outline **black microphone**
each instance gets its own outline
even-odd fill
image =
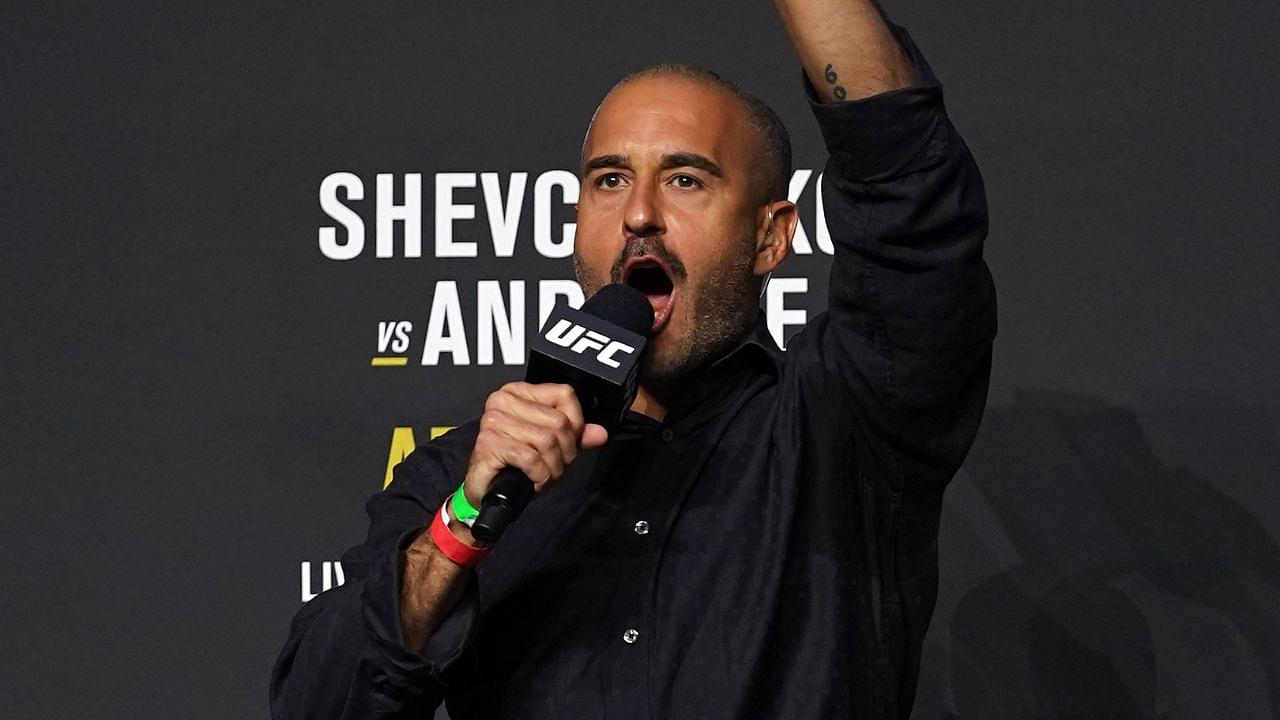
[[[611,437],[634,399],[641,358],[652,329],[653,309],[646,297],[636,289],[622,284],[610,284],[600,289],[578,311],[565,304],[558,304],[531,345],[526,381],[533,384],[562,383],[572,387],[582,407],[586,422],[604,425]],[[534,485],[520,470],[507,468],[500,472],[482,502],[471,531],[476,540],[496,542],[509,525],[517,520],[534,495]]]

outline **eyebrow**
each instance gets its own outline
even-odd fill
[[[663,156],[661,169],[672,169],[680,167],[689,167],[702,170],[718,178],[723,178],[723,172],[717,164],[708,158],[699,154],[684,152],[678,152]]]
[[[597,169],[610,168],[614,167],[619,168],[630,168],[628,156],[615,154],[594,157],[585,163],[582,169],[582,175],[586,175]]]
[[[703,155],[689,152],[677,152],[664,155],[659,169],[667,170],[682,167],[689,167],[702,170],[718,178],[723,178],[723,172],[719,165]],[[609,154],[595,157],[585,163],[582,170],[584,176],[595,170],[606,168],[630,168],[629,156],[617,154]]]

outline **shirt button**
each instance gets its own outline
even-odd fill
[[[629,628],[623,633],[622,638],[625,643],[630,644],[636,643],[639,637],[639,632],[633,628]]]
[[[635,523],[634,528],[634,532],[638,535],[644,535],[648,534],[649,530],[649,525],[647,521],[641,520]]]
[[[671,428],[664,428],[661,433],[661,437],[664,442],[670,442],[674,439],[675,433]]]

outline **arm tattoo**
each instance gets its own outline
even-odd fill
[[[828,83],[833,86],[833,94],[837,100],[843,101],[847,94],[845,89],[841,85],[837,85],[838,75],[833,69],[833,65],[828,63],[824,69],[823,74]]]

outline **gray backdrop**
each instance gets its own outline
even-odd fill
[[[418,437],[476,414],[482,397],[521,368],[477,363],[477,281],[526,279],[526,324],[534,324],[538,279],[570,278],[569,262],[537,253],[534,181],[549,170],[573,169],[583,128],[602,92],[625,71],[665,58],[713,66],[774,104],[795,136],[797,168],[821,168],[822,147],[800,91],[799,70],[767,3],[643,2],[624,3],[153,3],[7,3],[0,11],[0,245],[3,561],[1,682],[7,717],[198,718],[265,717],[267,674],[307,587],[322,589],[325,565],[364,536],[363,500],[381,488],[397,426]],[[892,17],[909,28],[945,83],[949,108],[986,176],[993,219],[987,251],[1002,308],[989,407],[972,455],[949,491],[941,536],[942,590],[927,646],[915,717],[1269,718],[1280,712],[1280,445],[1278,441],[1280,308],[1273,286],[1278,263],[1277,11],[1271,2],[903,2],[886,2]],[[495,255],[481,186],[453,193],[477,218],[453,223],[454,240],[478,243],[477,258],[437,257],[434,207],[438,173],[496,173],[504,196],[515,172],[528,173],[513,258]],[[422,257],[405,257],[398,225],[394,258],[374,255],[376,175],[422,173]],[[362,179],[365,200],[348,202],[368,228],[368,247],[354,260],[331,260],[319,250],[320,227],[342,227],[320,208],[321,182],[342,171]],[[421,365],[423,337],[441,280],[456,280],[471,364]],[[782,276],[809,277],[809,292],[786,297],[789,309],[823,309],[825,254],[793,257]],[[414,323],[406,367],[371,367],[381,321]],[[549,194],[545,222],[556,238],[571,216],[557,191]],[[800,202],[813,239],[812,180]]]

